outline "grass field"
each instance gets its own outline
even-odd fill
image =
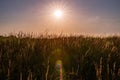
[[[120,37],[116,36],[108,37],[95,37],[75,36],[71,36],[67,37],[63,36],[52,36],[44,37],[42,36],[37,38],[33,38],[30,36],[21,35],[13,36],[12,35],[7,37],[3,36],[0,36],[0,80],[120,80]]]

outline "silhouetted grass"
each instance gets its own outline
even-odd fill
[[[56,61],[60,60],[62,61],[63,73],[63,80],[119,80],[120,78],[120,38],[119,36],[105,37],[92,37],[88,36],[86,37],[81,35],[79,36],[67,36],[59,35],[61,36],[51,35],[41,35],[35,39],[32,35],[20,33],[21,34],[16,34],[16,36],[12,35],[8,36],[0,36],[0,80],[55,80],[60,77],[59,76],[59,72],[57,72],[56,67]]]

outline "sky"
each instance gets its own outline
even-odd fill
[[[0,34],[8,34],[12,32],[15,33],[13,32],[17,33],[21,31],[27,33],[43,33],[47,31],[47,32],[56,33],[62,32],[63,33],[81,33],[100,34],[107,34],[120,33],[120,0],[0,0]],[[62,12],[63,10],[63,16],[59,19],[58,19],[53,15],[54,11],[57,8],[61,9]]]

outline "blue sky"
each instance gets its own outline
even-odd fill
[[[42,32],[46,30],[48,30],[48,32],[53,32],[57,31],[57,32],[74,33],[92,33],[99,34],[104,33],[102,34],[111,33],[119,33],[120,31],[120,0],[0,0],[0,34],[6,34],[14,31],[17,32],[21,31],[26,32],[33,32],[37,33]],[[49,8],[52,7],[54,7],[53,3],[59,4],[61,7],[64,6],[66,12],[64,16],[66,18],[60,21],[55,20],[55,18],[49,16],[52,12],[53,11]]]

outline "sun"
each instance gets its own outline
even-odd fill
[[[56,9],[54,12],[54,16],[57,18],[61,18],[63,15],[63,11],[59,9]]]

